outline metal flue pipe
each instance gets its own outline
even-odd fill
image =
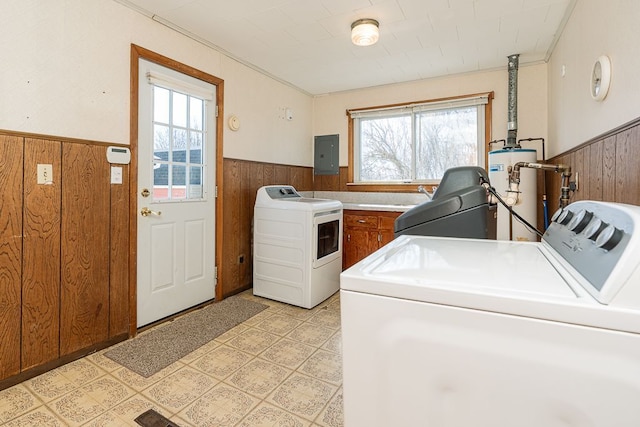
[[[505,148],[520,148],[517,138],[517,90],[518,76],[519,54],[515,54],[508,56],[508,111],[507,136]]]

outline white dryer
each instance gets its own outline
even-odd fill
[[[262,187],[258,190],[254,210],[253,243],[253,294],[259,296],[306,308],[312,308],[326,299],[339,290],[339,276],[342,269],[342,205],[341,201],[303,197],[291,186],[274,185]]]
[[[541,243],[496,241],[415,236],[402,236],[341,274],[341,297],[344,370],[344,414],[346,427],[426,426],[443,427],[561,427],[638,427],[640,421],[640,207],[580,200],[557,212]]]

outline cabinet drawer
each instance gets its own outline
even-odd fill
[[[345,214],[343,219],[344,221],[344,225],[348,227],[358,227],[371,228],[378,229],[378,217],[374,215],[359,215]]]

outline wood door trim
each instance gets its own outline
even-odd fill
[[[130,58],[131,63],[130,86],[130,140],[131,162],[129,179],[130,187],[129,199],[130,203],[130,215],[129,213],[131,235],[129,251],[129,299],[130,311],[129,336],[135,336],[137,331],[137,209],[138,169],[137,159],[138,153],[138,129],[139,59],[144,59],[204,81],[216,86],[216,103],[218,107],[218,113],[216,119],[216,155],[215,166],[217,193],[215,212],[216,218],[215,260],[218,273],[218,280],[215,295],[216,300],[223,300],[222,285],[223,281],[221,263],[222,244],[223,188],[223,138],[224,98],[224,80],[212,75],[132,43]]]

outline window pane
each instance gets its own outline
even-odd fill
[[[182,94],[177,92],[173,92],[173,126],[186,127],[187,125],[187,95]]]
[[[172,164],[171,168],[172,172],[171,199],[184,199],[186,196],[186,166]]]
[[[202,164],[202,140],[203,136],[201,132],[196,132],[192,131],[190,134],[190,157],[189,161],[192,163]]]
[[[183,129],[173,129],[172,162],[186,162],[187,133],[187,131]]]
[[[169,165],[165,163],[164,164],[158,163],[154,163],[154,167],[153,174],[154,172],[153,197],[154,200],[165,200],[169,198],[168,189],[168,175]]]
[[[190,97],[190,120],[189,124],[190,128],[197,130],[202,130],[203,118],[203,102],[201,99]]]
[[[189,199],[199,199],[203,197],[202,175],[203,167],[189,167]]]
[[[153,120],[156,122],[167,124],[169,123],[169,90],[161,87],[154,86],[153,99],[154,105]]]
[[[440,179],[447,169],[459,166],[476,165],[478,157],[478,122],[477,107],[467,107],[454,109],[442,110],[420,113],[416,115],[416,136],[417,140],[416,153],[416,179]]]
[[[411,115],[384,118],[362,119],[360,123],[360,181],[380,181],[411,180],[411,160],[412,156],[411,141]]]
[[[154,149],[154,155],[158,155],[164,160],[168,160],[168,152],[170,145],[169,131],[169,127],[161,125],[154,125],[154,139],[153,143]],[[161,153],[165,154],[163,157]]]

